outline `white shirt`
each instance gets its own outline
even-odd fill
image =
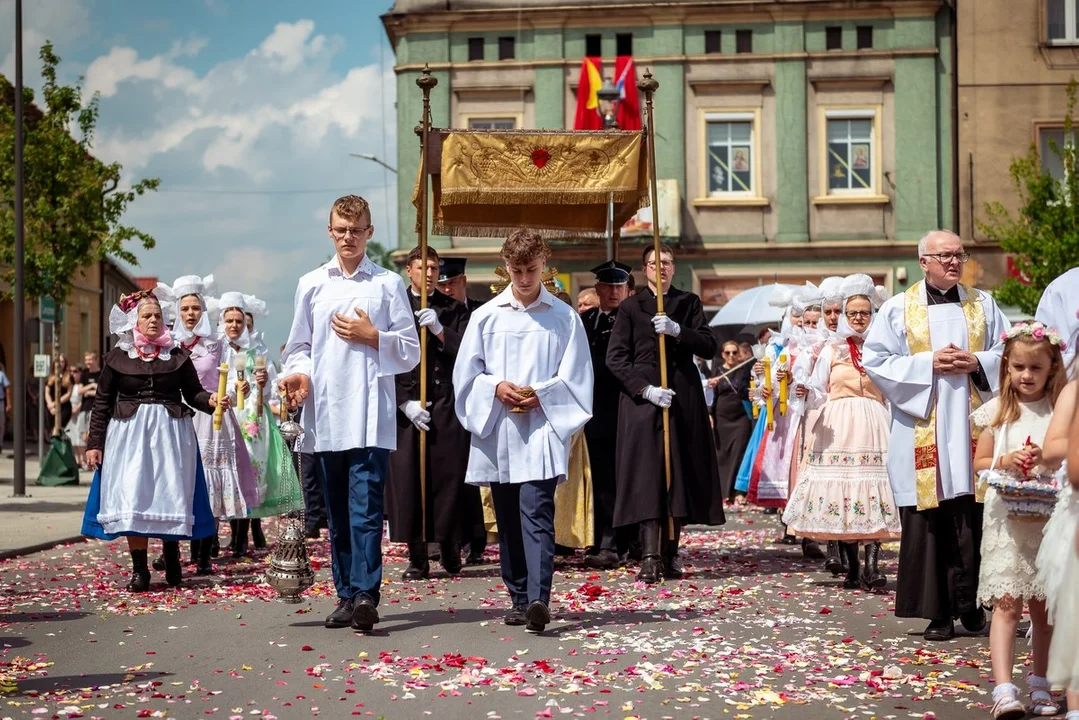
[[[344,274],[335,255],[328,263],[300,278],[296,294],[293,323],[282,359],[285,376],[296,373],[311,377],[311,393],[304,406],[301,421],[304,431],[303,450],[317,452],[343,451],[358,448],[396,449],[395,400],[394,375],[412,370],[420,360],[420,348],[412,311],[400,276],[376,265],[365,256],[352,276]],[[357,308],[366,312],[379,332],[379,348],[343,340],[332,330],[331,321],[336,312],[353,318]]]
[[[1050,283],[1046,288],[1037,308],[1035,319],[1046,325],[1055,328],[1062,336],[1068,345],[1062,357],[1070,377],[1074,377],[1072,362],[1076,353],[1076,344],[1079,340],[1079,319],[1076,314],[1079,309],[1079,268],[1073,268]]]
[[[972,433],[969,416],[971,412],[970,379],[968,375],[936,375],[933,369],[933,352],[951,343],[964,350],[968,350],[969,334],[962,306],[956,303],[932,305],[927,308],[932,351],[910,355],[905,326],[905,293],[887,300],[870,326],[863,347],[862,363],[867,373],[891,404],[892,420],[887,464],[890,481],[897,507],[917,506],[914,454],[914,427],[916,420],[927,418],[935,406],[938,453],[938,500],[947,500],[974,492]],[[1009,325],[992,297],[982,291],[974,290],[983,307],[986,323],[985,351],[975,353],[991,389],[989,393],[982,393],[982,400],[987,401],[999,391],[999,369],[1003,345],[999,337]],[[920,303],[926,303],[924,283],[921,289]]]
[[[461,342],[453,377],[456,413],[465,428],[472,434],[466,480],[469,484],[518,483],[556,478],[561,482],[566,477],[572,436],[592,417],[593,375],[589,347],[582,322],[573,308],[557,300],[543,287],[537,299],[525,307],[512,295],[512,286],[473,312]],[[512,413],[495,395],[495,388],[503,381],[534,388],[541,407],[524,413]]]

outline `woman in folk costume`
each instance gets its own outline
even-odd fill
[[[215,528],[194,426],[191,420],[192,408],[209,415],[220,403],[227,408],[228,399],[203,390],[188,351],[177,346],[165,324],[160,302],[153,292],[143,291],[122,297],[110,314],[110,330],[119,337],[116,345],[104,358],[89,430],[86,462],[96,470],[85,509],[82,531],[85,536],[108,540],[126,535],[132,562],[132,577],[125,589],[142,593],[150,588],[150,574],[147,562],[148,537],[165,539],[165,577],[169,586],[178,586],[182,578],[178,540],[209,538]]]
[[[760,454],[766,446],[771,431],[767,428],[766,405],[775,403],[778,398],[765,399],[763,395],[763,360],[767,355],[774,367],[787,341],[787,336],[795,324],[800,325],[802,321],[800,310],[795,316],[793,306],[794,295],[791,287],[777,285],[769,301],[772,307],[782,308],[784,313],[780,333],[772,332],[766,341],[754,348],[754,353],[758,361],[752,368],[756,389],[750,398],[758,408],[759,414],[735,480],[735,488],[738,492],[749,493],[754,467]]]
[[[891,420],[882,394],[865,373],[861,363],[862,343],[880,299],[869,275],[851,275],[843,284],[844,310],[836,340],[823,347],[810,380],[796,387],[796,394],[806,396],[818,411],[808,434],[812,443],[807,452],[807,462],[782,519],[797,535],[840,542],[848,567],[844,588],[881,588],[888,582],[878,567],[880,540],[899,538],[901,528],[898,511],[892,495],[886,465]],[[866,543],[864,566],[859,567],[859,540]]]
[[[259,501],[249,510],[249,519],[237,519],[232,525],[232,557],[242,557],[247,553],[249,527],[256,548],[264,548],[267,544],[261,528],[260,518],[284,514],[290,505],[299,503],[299,489],[290,454],[275,427],[273,411],[270,402],[276,382],[276,369],[266,360],[267,350],[254,330],[254,318],[267,316],[265,303],[254,296],[231,292],[222,294],[219,302],[222,308],[221,323],[231,350],[229,361],[229,393],[234,399],[233,405],[258,483]],[[268,396],[264,388],[271,388]]]

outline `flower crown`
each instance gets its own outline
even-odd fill
[[[1028,336],[1038,340],[1046,340],[1059,348],[1062,352],[1066,350],[1067,344],[1061,335],[1055,328],[1047,326],[1040,322],[1033,322],[1016,324],[1001,334],[1001,341],[1007,341],[1022,336]]]
[[[156,303],[160,304],[155,294],[149,290],[140,290],[121,297],[117,304],[120,310],[126,313],[135,308],[144,300],[152,300]]]

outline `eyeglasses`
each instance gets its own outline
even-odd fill
[[[661,262],[661,266],[666,269],[673,268],[674,262],[665,260]],[[654,260],[649,260],[645,265],[650,269],[656,269],[656,264]]]
[[[866,319],[871,317],[872,313],[869,311],[847,311],[845,314],[848,319]]]
[[[369,225],[365,227],[332,227],[331,231],[334,236],[339,239],[342,239],[351,234],[354,237],[359,237],[372,227]]]
[[[942,265],[946,265],[954,262],[963,263],[967,262],[970,256],[969,253],[963,252],[959,253],[940,253],[923,255],[922,257],[934,259]]]

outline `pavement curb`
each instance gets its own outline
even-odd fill
[[[86,537],[80,534],[79,535],[53,540],[47,541],[30,546],[0,551],[0,561],[4,561],[15,558],[51,549],[57,546],[81,541],[86,542]]]

